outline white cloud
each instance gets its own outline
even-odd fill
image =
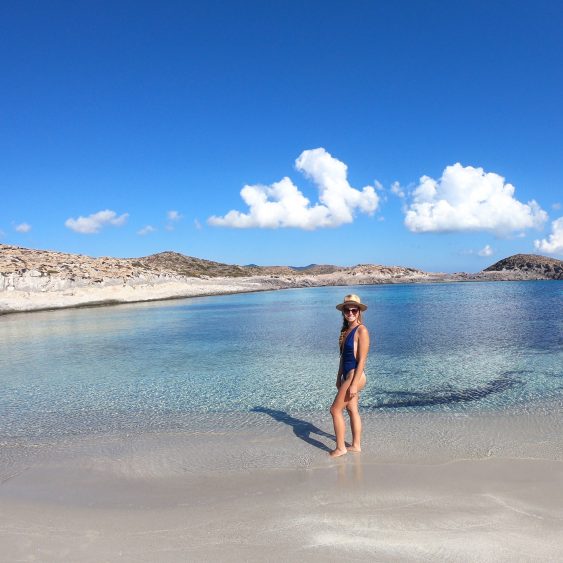
[[[172,210],[167,212],[167,217],[168,221],[164,228],[168,231],[173,231],[174,229],[174,223],[180,221],[183,217],[178,211]]]
[[[537,250],[550,254],[554,254],[563,255],[563,217],[561,217],[552,222],[552,232],[547,239],[537,240],[534,241],[534,245]]]
[[[203,228],[201,223],[197,218],[195,219],[194,220],[194,225],[196,229],[201,230]]]
[[[255,227],[268,228],[291,227],[312,230],[323,227],[336,227],[343,224],[353,222],[355,210],[371,215],[377,209],[379,198],[373,186],[367,186],[360,191],[350,186],[347,180],[347,165],[333,157],[322,147],[311,150],[304,150],[295,163],[296,169],[312,180],[319,188],[319,202],[313,205],[293,183],[290,178],[285,177],[271,185],[245,185],[240,193],[243,200],[250,208],[247,214],[232,209],[224,217],[212,216],[207,220],[209,224],[215,226],[243,228]]]
[[[412,201],[406,211],[405,224],[410,231],[417,232],[491,231],[500,236],[506,235],[513,231],[532,227],[540,228],[547,219],[547,215],[534,200],[525,204],[514,198],[515,186],[505,182],[503,177],[495,173],[486,173],[482,168],[464,167],[459,163],[445,168],[441,178],[437,180],[427,176],[421,176],[419,184],[412,194]]]
[[[80,216],[76,219],[70,218],[65,221],[65,226],[76,232],[84,234],[90,234],[97,233],[106,225],[110,225],[118,227],[124,225],[129,214],[125,213],[119,216],[112,210],[105,210],[92,214],[87,217]]]
[[[150,225],[146,225],[146,226],[137,231],[138,236],[139,235],[144,236],[151,233],[157,231],[155,230],[157,229]]]
[[[486,246],[477,252],[478,255],[484,257],[488,257],[492,255],[494,251],[493,250],[491,246],[487,244]]]
[[[179,221],[182,217],[182,216],[178,211],[172,210],[167,212],[167,216],[168,220],[173,221]]]
[[[405,198],[405,192],[398,181],[395,181],[391,186],[391,192],[395,195],[402,199]]]
[[[24,222],[15,226],[15,230],[20,233],[27,233],[31,230],[32,226]]]
[[[561,208],[561,204],[560,202],[556,202],[551,205],[552,209],[556,210],[560,210]]]

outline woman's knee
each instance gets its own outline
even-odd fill
[[[330,409],[330,414],[333,416],[337,415],[340,413],[342,413],[343,407],[343,405],[332,404],[331,408]]]

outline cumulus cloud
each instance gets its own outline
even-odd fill
[[[87,217],[80,216],[76,219],[70,218],[65,221],[65,226],[76,232],[84,234],[91,234],[98,233],[104,226],[109,225],[119,227],[125,224],[126,221],[129,214],[125,213],[119,216],[113,210],[104,210],[96,213],[92,214]]]
[[[441,179],[436,180],[428,176],[421,176],[419,185],[413,190],[411,204],[406,208],[405,224],[411,232],[491,231],[500,236],[505,236],[514,231],[532,227],[540,228],[547,219],[547,215],[533,199],[526,204],[519,201],[514,197],[515,188],[501,176],[495,173],[486,173],[482,168],[464,167],[459,163],[445,167]]]
[[[537,240],[534,241],[534,245],[537,250],[550,254],[563,255],[563,217],[561,217],[552,222],[552,232],[547,239]]]
[[[20,233],[27,233],[31,230],[32,226],[24,222],[15,226],[15,230]]]
[[[484,257],[488,257],[492,255],[493,254],[493,250],[491,246],[487,244],[484,248],[483,248],[477,252],[478,255]]]
[[[146,225],[146,226],[137,231],[138,236],[139,235],[144,236],[151,233],[157,231],[155,230],[157,229],[150,225]]]
[[[303,151],[295,162],[296,169],[316,184],[319,191],[319,202],[312,205],[310,201],[287,176],[270,185],[245,185],[240,193],[243,200],[249,207],[248,213],[232,210],[222,217],[212,215],[207,222],[214,226],[244,228],[256,227],[261,228],[270,228],[291,227],[312,230],[323,227],[336,227],[343,224],[353,222],[356,211],[372,215],[377,208],[379,199],[373,186],[366,186],[360,191],[350,186],[347,177],[347,165],[333,157],[323,148]]]

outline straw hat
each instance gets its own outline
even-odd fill
[[[344,297],[343,303],[336,305],[336,309],[342,312],[343,307],[349,305],[354,305],[358,307],[361,311],[365,311],[368,307],[364,304],[362,304],[359,296],[355,294],[349,294]]]

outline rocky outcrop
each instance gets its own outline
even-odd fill
[[[0,245],[0,313],[106,303],[142,301],[159,299],[302,287],[431,282],[544,279],[563,279],[563,263],[558,260],[532,255],[517,255],[503,260],[476,274],[457,273],[453,274],[431,273],[408,267],[362,264],[351,267],[324,265],[312,265],[300,268],[281,266],[260,267],[255,265],[241,266],[224,264],[187,256],[173,252],[165,252],[141,258],[94,258],[86,256]]]
[[[206,279],[219,277],[228,278],[268,278],[281,280],[313,283],[312,278],[321,277],[327,284],[333,279],[343,280],[352,277],[355,284],[361,279],[379,280],[407,279],[418,278],[425,279],[430,275],[420,270],[394,266],[362,265],[343,267],[328,265],[312,265],[302,268],[282,266],[242,266],[225,264],[187,256],[174,252],[163,252],[146,257],[121,259],[108,257],[94,258],[86,256],[0,245],[0,291],[11,288],[24,291],[47,291],[65,289],[72,287],[117,285],[122,284],[134,285],[184,280],[193,278]]]
[[[187,277],[242,277],[252,275],[257,268],[230,265],[187,256],[179,253],[167,251],[142,258],[134,259],[125,259],[131,266],[144,269],[153,272],[165,273]]]
[[[40,275],[58,276],[67,279],[86,279],[92,281],[100,281],[106,278],[130,279],[145,275],[196,277],[204,275],[209,277],[234,276],[247,275],[243,268],[190,257],[175,252],[165,252],[142,258],[114,258],[106,257],[94,258],[82,255],[30,249],[0,244],[0,273],[5,274],[9,273],[24,274],[30,271],[37,271]]]
[[[503,259],[483,270],[487,273],[498,273],[517,274],[518,279],[554,279],[559,280],[563,279],[563,261],[538,255],[526,254],[517,254]]]

